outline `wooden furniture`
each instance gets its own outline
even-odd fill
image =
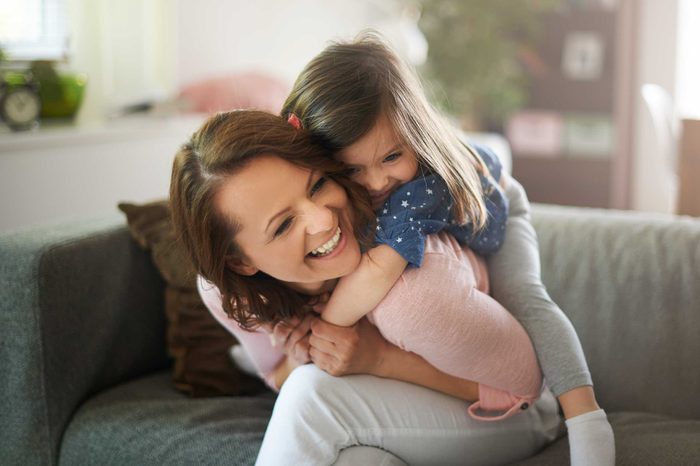
[[[630,172],[633,129],[633,106],[638,93],[635,76],[636,20],[638,6],[633,0],[621,0],[613,7],[605,7],[593,2],[547,16],[541,39],[526,67],[531,77],[531,95],[525,110],[559,115],[563,123],[561,147],[557,151],[546,153],[521,152],[513,143],[513,175],[525,186],[532,202],[624,209],[630,207]],[[576,78],[567,66],[567,57],[571,55],[571,42],[578,39],[586,48],[586,39],[602,52],[602,62],[597,74]],[[580,149],[586,145],[586,123],[592,128],[591,134],[602,134],[609,142],[591,151]]]
[[[682,120],[682,131],[679,150],[679,166],[678,170],[679,174],[678,213],[682,215],[700,216],[700,120],[690,119]]]

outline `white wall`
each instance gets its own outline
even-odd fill
[[[254,69],[266,71],[283,79],[291,84],[306,63],[332,40],[351,38],[364,28],[372,27],[381,31],[401,50],[406,52],[411,37],[414,48],[421,48],[420,38],[411,34],[409,22],[402,20],[401,11],[405,9],[401,2],[388,0],[359,0],[353,1],[325,0],[179,0],[176,7],[177,35],[177,83],[182,85],[208,77],[235,71]]]

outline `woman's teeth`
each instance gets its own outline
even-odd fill
[[[311,251],[310,255],[318,257],[324,256],[330,254],[338,245],[341,234],[340,228],[338,227],[334,235],[328,242],[317,248]]]

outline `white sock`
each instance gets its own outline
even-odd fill
[[[568,433],[572,466],[613,466],[615,462],[615,451],[614,434],[603,409],[585,413],[566,420]]]

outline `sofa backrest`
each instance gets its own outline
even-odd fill
[[[647,411],[700,420],[700,403],[697,398],[700,391],[700,220],[662,215],[537,205],[534,210],[533,221],[539,237],[544,282],[552,297],[570,318],[580,337],[594,381],[598,401],[605,410]]]
[[[66,426],[80,403],[92,394],[121,382],[168,366],[169,362],[165,352],[165,319],[163,309],[163,283],[148,254],[133,242],[120,216],[117,221],[112,220],[37,229],[0,236],[0,325],[4,334],[0,350],[0,364],[3,374],[0,390],[4,398],[0,413],[0,448],[3,464],[51,465],[57,463],[60,441]]]

